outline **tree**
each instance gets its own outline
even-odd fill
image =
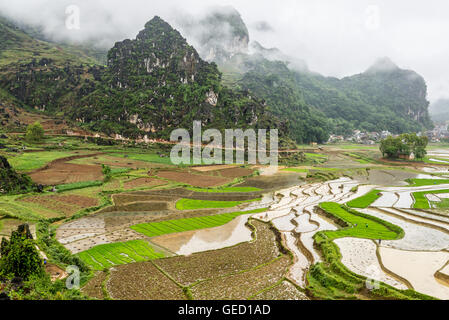
[[[42,126],[39,122],[35,122],[34,124],[30,124],[27,128],[25,139],[29,142],[36,143],[41,142],[44,138],[44,130]]]
[[[111,180],[112,175],[112,171],[110,167],[106,165],[102,164],[102,172],[104,176],[104,182],[107,182]]]
[[[411,156],[412,152],[414,154],[416,159],[423,159],[427,153],[426,149],[428,142],[428,138],[425,136],[419,137],[415,133],[411,134],[403,134],[395,138],[390,136],[385,139],[381,141],[380,147],[383,157],[395,159],[402,155],[407,156]]]
[[[32,276],[42,274],[43,270],[42,260],[30,233],[28,225],[20,225],[18,230],[12,232],[10,241],[2,240],[0,250],[2,254],[0,262],[0,273],[4,275],[12,275],[16,277],[20,277],[26,280]]]

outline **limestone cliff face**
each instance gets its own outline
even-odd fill
[[[145,29],[138,34],[135,40],[127,40],[117,43],[110,51],[108,55],[108,62],[109,72],[113,79],[112,85],[119,88],[152,86],[155,83],[150,83],[150,77],[155,77],[158,81],[157,85],[162,86],[167,85],[167,82],[186,84],[204,81],[199,75],[208,65],[199,56],[196,50],[186,42],[179,32],[175,30],[167,23],[157,16],[145,25]],[[219,70],[213,70],[218,79]],[[147,81],[143,80],[139,76],[148,78]]]
[[[111,134],[119,133],[125,136],[167,138],[175,128],[191,128],[194,120],[202,121],[204,127],[223,128],[243,128],[252,127],[271,128],[280,126],[276,118],[268,114],[267,109],[263,102],[245,92],[227,89],[221,85],[221,75],[216,64],[204,61],[197,52],[180,33],[159,17],[155,17],[145,25],[145,27],[134,40],[126,40],[116,43],[108,55],[108,64],[95,91],[80,102],[81,106],[74,111],[72,117],[101,131]]]
[[[361,93],[360,98],[370,105],[386,107],[399,117],[408,121],[413,121],[429,129],[432,125],[428,111],[429,103],[427,99],[427,86],[423,77],[414,71],[401,69],[387,58],[380,59],[364,73],[350,77],[342,79],[340,86],[346,90],[356,90]]]

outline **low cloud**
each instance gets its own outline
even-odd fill
[[[226,4],[235,7],[241,14],[249,30],[251,40],[255,40],[268,48],[276,47],[289,56],[306,61],[311,70],[330,76],[342,77],[364,71],[380,57],[386,56],[392,59],[399,67],[416,71],[426,79],[429,89],[430,99],[435,100],[442,96],[448,96],[449,88],[449,41],[449,2],[445,0],[422,1],[414,0],[342,0],[338,1],[330,0],[307,1],[303,0],[286,0],[275,2],[268,0],[227,0]],[[48,38],[60,41],[83,42],[88,41],[104,48],[109,48],[117,41],[127,38],[134,38],[148,20],[157,14],[175,26],[180,15],[198,17],[208,11],[211,5],[221,5],[223,0],[151,0],[16,0],[0,2],[0,11],[10,17],[41,28],[43,32]],[[68,5],[77,5],[80,9],[80,29],[68,30],[65,25],[67,17],[65,11]]]

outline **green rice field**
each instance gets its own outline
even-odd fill
[[[146,261],[163,258],[164,254],[157,252],[144,240],[134,240],[126,242],[106,244],[96,246],[88,250],[79,253],[78,256],[87,264],[95,270],[99,271],[117,265],[121,265],[136,262]]]
[[[449,190],[437,190],[433,191],[428,191],[416,192],[412,194],[415,201],[413,207],[416,209],[430,209],[430,204],[426,196],[428,194],[442,194],[449,193]],[[442,207],[441,204],[440,207]]]
[[[238,212],[222,214],[210,216],[198,217],[164,221],[160,222],[148,223],[131,226],[132,229],[149,237],[154,237],[169,234],[181,232],[197,230],[216,227],[224,225],[228,223],[239,216],[249,214],[255,214],[264,212],[268,209],[264,208],[255,210],[243,212]]]
[[[372,239],[393,240],[398,238],[398,234],[401,233],[401,228],[391,225],[384,221],[380,222],[380,219],[359,213],[355,214],[344,209],[340,204],[329,202],[327,203],[321,203],[320,207],[327,212],[336,217],[346,222],[351,227],[334,231],[324,231],[328,239],[332,240],[334,239],[346,237],[353,237],[367,239]]]
[[[374,202],[381,197],[380,192],[382,191],[378,190],[373,190],[362,196],[360,197],[348,202],[347,204],[349,207],[356,208],[366,208],[372,204]]]
[[[258,199],[239,201],[221,201],[205,200],[183,199],[177,201],[176,205],[176,209],[181,210],[193,210],[200,209],[225,208],[229,208],[237,206],[244,203],[248,203],[262,200],[259,197]]]

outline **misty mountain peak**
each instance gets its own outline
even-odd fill
[[[187,42],[178,31],[174,29],[171,25],[164,20],[158,16],[156,16],[145,24],[145,28],[137,34],[136,40],[141,41],[149,40],[156,41],[166,41],[175,40],[179,42]]]
[[[198,46],[202,57],[208,61],[212,61],[220,63],[230,60],[234,55],[248,52],[249,38],[249,31],[240,14],[235,8],[228,6],[218,6],[210,8],[207,13],[201,17],[190,17],[181,19],[178,23],[189,39],[193,39]]]
[[[384,58],[379,58],[367,71],[367,73],[392,72],[400,69],[391,59],[387,57],[382,57]]]
[[[135,40],[128,39],[118,43],[108,52],[108,65],[113,81],[112,86],[122,88],[149,86],[150,82],[148,76],[156,82],[156,86],[164,86],[172,82],[183,84],[193,83],[202,78],[204,79],[202,69],[208,67],[206,63],[202,61],[197,52],[193,47],[188,44],[186,39],[168,23],[157,16],[145,24],[144,30],[140,31]],[[211,66],[211,73],[218,75],[218,71]]]

